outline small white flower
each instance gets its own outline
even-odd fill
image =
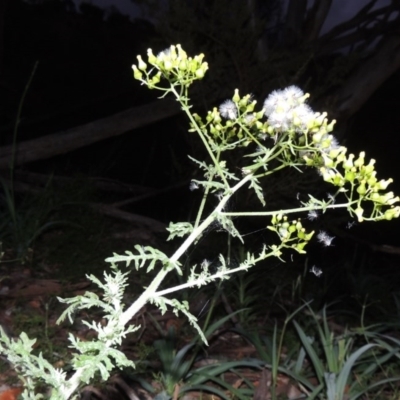
[[[268,123],[274,128],[281,131],[285,131],[293,128],[297,131],[301,132],[307,129],[310,122],[315,119],[315,114],[308,105],[304,104],[304,92],[296,86],[290,86],[282,90],[278,90],[274,91],[268,96],[263,105],[264,114],[268,117]],[[303,100],[300,101],[301,97]]]
[[[325,135],[321,138],[321,142],[316,145],[316,147],[320,149],[322,153],[329,154],[332,150],[336,150],[340,148],[340,145],[337,139],[332,135]]]
[[[311,274],[312,272],[316,277],[320,277],[322,275],[323,271],[319,268],[317,268],[314,264],[310,270]]]
[[[298,105],[299,104],[298,100],[302,97],[304,96],[304,92],[298,87],[294,85],[291,85],[283,90],[283,94],[288,101],[294,105]]]
[[[311,221],[312,221],[316,220],[319,216],[319,214],[317,210],[310,210],[308,213],[308,214],[307,218]]]
[[[293,109],[293,115],[294,121],[296,125],[300,131],[305,130],[306,130],[310,122],[311,121],[315,119],[315,114],[311,108],[306,104],[302,103],[297,106]]]
[[[251,125],[255,120],[255,115],[254,113],[250,113],[245,116],[245,121],[247,125]]]
[[[224,118],[234,120],[232,119],[236,119],[238,113],[237,108],[235,104],[232,100],[227,100],[221,104],[219,108],[220,113]]]
[[[171,47],[170,47],[168,48],[167,48],[157,54],[157,58],[161,59],[165,59],[167,57],[171,54]]]
[[[302,103],[299,102],[299,99],[304,96],[304,92],[296,86],[292,85],[282,90],[276,90],[271,93],[266,99],[263,105],[263,109],[266,116],[269,117],[273,113],[277,111],[284,111],[288,113],[289,109],[293,109],[300,106]]]
[[[336,137],[335,138],[332,134],[331,136],[331,149],[338,149],[340,146],[340,144]]]
[[[317,236],[318,241],[324,245],[326,247],[328,247],[332,245],[332,240],[333,242],[334,237],[329,236],[326,232],[322,231],[320,231],[320,232]]]
[[[283,112],[274,112],[269,116],[268,121],[269,125],[270,125],[274,128],[280,131],[284,131],[288,129],[289,127],[287,115]]]
[[[274,112],[276,108],[279,101],[281,101],[282,97],[281,95],[281,91],[273,91],[266,99],[264,102],[263,107],[264,112],[267,117],[273,112]]]
[[[199,187],[197,183],[193,181],[190,184],[189,188],[191,192],[192,191],[197,190]]]

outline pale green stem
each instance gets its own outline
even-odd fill
[[[251,175],[248,175],[232,188],[229,193],[224,196],[219,204],[215,209],[188,237],[170,259],[171,263],[174,264],[195,241],[208,226],[216,219],[217,215],[221,213],[226,204],[234,193],[250,180]],[[161,269],[149,286],[129,308],[121,315],[120,320],[124,326],[131,320],[150,299],[155,297],[158,288],[170,271],[166,269]],[[82,376],[86,368],[82,367],[83,368],[78,368],[68,381],[66,387],[63,391],[66,399],[70,398],[80,385]],[[219,278],[219,274],[216,274],[215,279]],[[235,272],[233,269],[229,274]],[[109,347],[112,344],[105,344]]]
[[[264,212],[221,212],[222,215],[232,217],[248,216],[252,217],[257,216],[270,216],[282,213],[282,214],[286,214],[316,210],[321,210],[341,208],[346,208],[358,202],[356,201],[357,200],[342,204],[335,204],[322,206],[319,205],[305,206],[297,208],[285,210],[280,210]]]
[[[210,282],[215,280],[224,278],[225,276],[233,274],[242,271],[246,271],[258,262],[272,256],[275,256],[277,253],[283,246],[278,246],[275,250],[270,253],[260,257],[256,258],[252,264],[248,264],[244,265],[231,269],[218,272],[214,274],[207,278]],[[206,284],[203,278],[199,278],[199,279],[183,284],[170,288],[153,293],[155,297],[161,297],[171,293],[196,286],[201,286]]]
[[[197,228],[200,222],[204,209],[206,202],[210,189],[210,187],[206,187],[202,200],[200,204],[196,219],[194,226],[194,228]],[[212,182],[214,176],[210,175],[208,181],[208,182]],[[219,161],[220,152],[219,154],[218,152],[217,160]]]
[[[15,207],[14,188],[14,174],[15,162],[17,147],[17,134],[20,122],[21,115],[24,102],[35,73],[38,66],[38,61],[36,61],[32,70],[31,74],[25,87],[20,101],[18,107],[15,124],[14,125],[13,133],[12,150],[10,166],[10,191],[12,202],[12,206]],[[15,216],[13,219],[15,224]],[[13,210],[13,216],[15,211]]]
[[[215,157],[214,154],[208,144],[207,140],[204,135],[197,123],[193,117],[190,111],[190,107],[187,103],[187,101],[182,100],[182,95],[178,94],[172,85],[171,90],[174,94],[182,106],[182,110],[185,112],[192,123],[201,139],[218,171],[219,169],[219,157],[220,153],[218,153],[218,157]],[[194,226],[194,229],[198,227],[205,205],[209,192],[210,188],[208,186],[205,191],[201,202],[199,208]],[[219,174],[225,185],[226,189],[229,189],[229,184],[221,170]],[[210,176],[208,180],[210,183],[213,179],[213,176]],[[183,98],[187,99],[187,92]],[[185,86],[186,92],[188,87]]]
[[[229,189],[229,185],[224,175],[220,170],[218,161],[215,157],[213,152],[210,147],[200,128],[190,112],[190,107],[185,103],[181,101],[181,97],[176,91],[174,87],[171,87],[171,90],[174,94],[180,103],[181,103],[182,109],[187,115],[192,124],[195,128],[201,139],[215,166],[219,172],[219,175],[223,181],[224,184],[227,189]]]
[[[215,209],[187,238],[176,252],[172,256],[170,259],[171,264],[177,262],[180,258],[210,224],[215,221],[218,215],[221,214],[226,204],[234,193],[250,180],[251,176],[247,176],[231,189],[230,193],[226,194]],[[121,316],[121,320],[125,326],[131,319],[154,295],[165,277],[170,271],[163,268],[156,276],[147,289],[142,294]]]

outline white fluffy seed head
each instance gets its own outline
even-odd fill
[[[317,236],[317,240],[321,243],[326,247],[328,247],[332,245],[332,240],[333,242],[334,237],[329,236],[326,232],[322,231],[321,230]]]
[[[238,112],[236,105],[232,100],[226,100],[220,105],[219,109],[220,113],[224,118],[232,120],[236,119]]]
[[[319,216],[319,214],[317,210],[310,210],[308,213],[307,218],[311,221],[312,221],[316,220]]]

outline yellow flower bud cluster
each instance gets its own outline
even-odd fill
[[[233,142],[238,146],[246,146],[257,138],[264,141],[267,137],[266,132],[268,126],[266,122],[260,121],[265,118],[263,111],[255,112],[256,102],[249,93],[241,98],[237,88],[232,98],[225,101],[218,108],[214,107],[212,111],[208,111],[205,123],[198,114],[194,114],[195,121],[203,131],[208,131],[212,135],[213,140],[218,139],[218,143],[223,146]],[[195,127],[191,125],[191,131],[195,131]]]
[[[145,81],[149,88],[154,88],[160,81],[162,76],[167,79],[172,83],[176,81],[188,85],[195,81],[203,78],[208,68],[207,62],[203,62],[204,54],[200,54],[193,57],[189,57],[179,44],[175,46],[173,45],[161,52],[156,57],[153,53],[151,49],[148,49],[148,64],[153,67],[149,71],[147,63],[142,60],[141,55],[137,56],[138,61],[137,65],[132,66],[134,73],[134,78],[138,80]]]
[[[350,194],[348,195],[349,191],[343,188],[343,191],[349,200],[355,200],[354,198],[358,193],[358,197],[355,208],[350,208],[349,211],[354,213],[360,223],[365,219],[381,220],[382,219],[391,220],[392,218],[400,216],[400,207],[395,205],[400,199],[398,196],[394,196],[393,192],[382,193],[393,180],[391,178],[386,180],[378,180],[376,177],[375,164],[375,160],[371,159],[366,165],[365,158],[365,152],[361,152],[357,159],[353,153],[346,156],[346,147],[337,147],[327,151],[321,148],[321,155],[322,165],[319,169],[320,173],[325,181],[342,188],[350,184]],[[365,217],[362,205],[362,201],[371,201],[374,206],[370,217]],[[320,144],[324,137],[316,138],[314,134],[313,140],[316,144]],[[307,164],[311,161],[305,157]]]
[[[307,233],[300,220],[300,219],[289,222],[287,216],[280,213],[272,216],[271,222],[272,225],[267,227],[268,229],[277,233],[282,243],[286,248],[290,248],[302,254],[307,252],[303,249],[310,240],[314,234],[314,231]]]
[[[356,160],[352,153],[342,163],[343,170],[345,171],[345,180],[351,183],[353,189],[359,194],[360,198],[357,205],[357,209],[354,211],[360,221],[364,220],[363,213],[363,209],[361,206],[361,200],[368,200],[374,202],[374,208],[375,220],[383,219],[390,220],[400,215],[400,206],[393,206],[400,201],[399,196],[394,196],[393,192],[382,193],[393,180],[390,178],[386,180],[377,180],[374,166],[375,160],[371,159],[367,165],[365,162],[365,152],[361,152]],[[383,206],[390,206],[384,209]]]

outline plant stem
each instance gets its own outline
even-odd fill
[[[36,61],[32,70],[31,74],[25,87],[21,98],[19,103],[15,122],[13,131],[12,154],[10,165],[10,188],[12,199],[13,204],[15,204],[14,195],[14,170],[15,166],[16,150],[17,134],[21,116],[22,110],[23,105],[29,88],[31,84],[37,68],[38,66],[38,61]]]

